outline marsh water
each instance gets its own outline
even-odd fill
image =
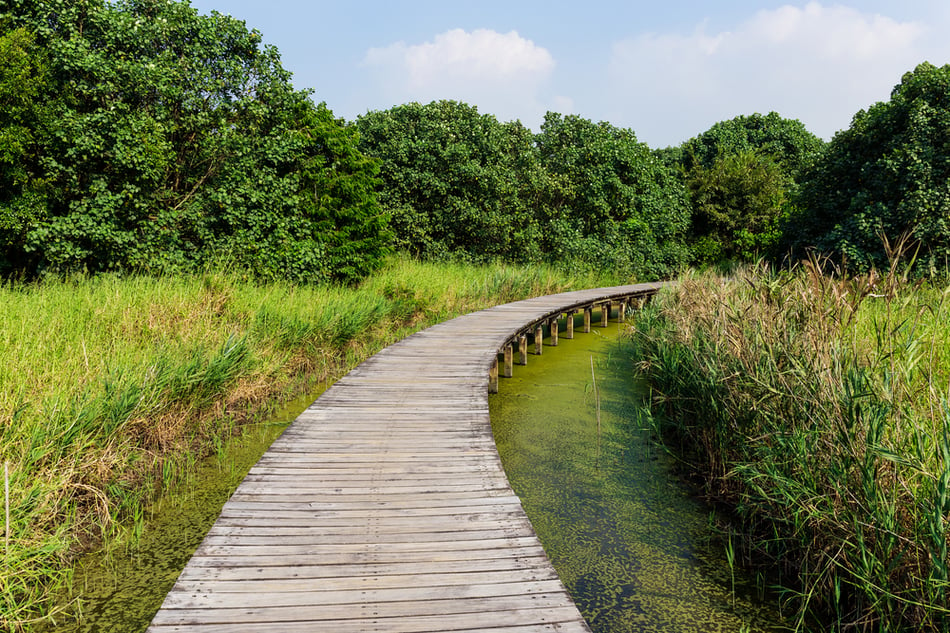
[[[490,398],[493,429],[506,471],[556,569],[595,633],[706,631],[741,632],[785,630],[772,603],[753,598],[756,584],[729,569],[721,542],[709,538],[709,514],[671,474],[667,459],[641,428],[635,383],[618,345],[618,325],[612,324],[545,349],[542,357],[531,356],[527,367],[516,366],[514,378],[501,380],[501,393]],[[290,403],[266,423],[258,425],[219,456],[205,460],[194,477],[154,507],[135,547],[88,557],[77,570],[71,598],[81,597],[81,620],[59,619],[48,631],[80,633],[143,632],[182,569],[240,480],[280,431],[318,396],[318,391]],[[599,419],[594,386],[600,404]]]
[[[247,426],[243,435],[226,445],[221,452],[202,461],[194,474],[151,508],[141,534],[115,550],[88,555],[76,566],[71,591],[62,600],[74,602],[68,615],[41,629],[42,633],[137,633],[145,630],[184,567],[220,513],[222,507],[249,470],[283,429],[322,393],[324,387],[288,402],[265,421]]]
[[[755,582],[729,566],[723,541],[710,528],[710,513],[671,472],[669,459],[642,428],[638,389],[631,366],[618,342],[619,327],[612,322],[607,329],[594,327],[590,334],[576,333],[574,340],[561,339],[557,347],[544,347],[542,356],[529,355],[528,366],[515,366],[514,377],[500,381],[500,393],[489,398],[494,435],[507,474],[551,560],[594,633],[659,632],[739,632],[787,630],[773,602],[761,598]]]

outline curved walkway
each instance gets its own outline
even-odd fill
[[[622,306],[655,293],[662,284],[643,284],[557,294],[506,304],[450,320],[409,337],[373,356],[327,390],[275,441],[233,495],[153,619],[149,632],[316,632],[545,631],[588,632],[588,628],[550,564],[502,468],[490,429],[487,392],[496,380],[500,353],[503,375],[539,328],[568,312],[597,309],[611,299]],[[548,343],[556,344],[557,327]]]

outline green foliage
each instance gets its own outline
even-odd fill
[[[675,172],[660,161],[645,144],[638,142],[633,132],[602,122],[597,124],[577,116],[548,113],[537,138],[542,164],[558,188],[547,197],[548,205],[544,210],[545,250],[558,260],[579,260],[589,264],[616,268],[641,277],[654,278],[670,276],[684,264],[686,257],[684,239],[690,216],[687,194]]]
[[[693,202],[693,219],[692,232],[695,237],[694,255],[698,261],[712,263],[722,258],[752,261],[773,248],[779,237],[778,222],[786,204],[790,180],[777,162],[767,155],[755,150],[741,150],[736,153],[722,156],[708,167],[698,163],[687,174],[687,182]]]
[[[380,202],[391,213],[398,246],[420,256],[443,259],[451,256],[475,261],[496,258],[517,262],[548,260],[566,268],[611,270],[627,276],[654,278],[672,275],[687,259],[683,238],[690,218],[685,189],[673,170],[663,165],[631,131],[574,117],[549,113],[539,135],[533,134],[518,122],[501,124],[493,116],[479,115],[474,107],[449,100],[422,105],[413,103],[361,116],[357,122],[363,151],[382,160]]]
[[[274,48],[261,46],[261,37],[238,20],[216,13],[203,17],[185,2],[151,0],[18,2],[14,0],[8,21],[33,33],[49,68],[49,81],[35,99],[46,100],[48,113],[37,150],[45,194],[45,215],[8,241],[1,265],[8,271],[86,270],[187,270],[211,259],[228,259],[264,277],[286,277],[300,280],[357,279],[378,264],[388,237],[373,191],[377,166],[355,151],[355,137],[322,105],[314,106],[307,93],[294,90]]]
[[[884,268],[887,262],[886,243],[896,243],[902,235],[909,235],[919,243],[918,263],[931,267],[946,267],[950,252],[950,66],[938,67],[923,62],[912,72],[908,72],[894,89],[888,102],[880,102],[856,114],[849,129],[837,134],[812,172],[802,192],[803,212],[790,224],[788,242],[800,249],[813,246],[848,262],[849,267],[860,270],[870,267]]]
[[[754,114],[716,123],[707,131],[676,148],[668,149],[660,153],[663,158],[681,169],[690,191],[694,215],[690,240],[695,261],[712,263],[723,258],[751,261],[773,250],[780,237],[779,223],[789,211],[790,201],[796,195],[798,179],[814,161],[823,146],[823,142],[805,129],[802,123],[771,112],[767,115]]]
[[[0,249],[37,219],[42,217],[45,204],[42,179],[38,178],[37,151],[38,136],[42,134],[44,112],[40,98],[45,94],[48,79],[45,61],[35,44],[33,35],[22,27],[0,33]]]
[[[418,256],[445,258],[451,255],[478,261],[498,257],[511,261],[533,261],[539,258],[539,230],[534,204],[541,192],[544,174],[539,170],[531,132],[517,122],[502,124],[492,115],[481,115],[474,106],[452,101],[439,101],[424,105],[412,103],[360,116],[355,124],[359,131],[361,150],[382,160],[380,202],[391,215],[397,245]]]
[[[825,144],[817,137],[808,131],[799,120],[782,118],[776,111],[766,115],[754,114],[716,123],[704,133],[684,143],[678,150],[679,162],[688,170],[697,164],[709,168],[724,157],[752,151],[767,155],[780,164],[785,174],[795,180],[812,164]]]

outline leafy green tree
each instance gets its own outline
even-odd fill
[[[39,176],[37,146],[45,125],[42,102],[47,92],[47,69],[31,33],[22,27],[0,33],[0,249],[14,241],[26,228],[44,215],[45,201],[43,181]]]
[[[479,114],[476,107],[453,101],[437,101],[427,104],[411,103],[360,116],[356,122],[362,151],[381,160],[382,187],[379,194],[381,204],[391,216],[397,246],[419,256],[441,258],[460,255],[472,260],[500,257],[515,261],[538,260],[540,249],[536,207],[544,188],[544,175],[539,163],[531,132],[518,122],[500,124],[494,116]]]
[[[917,264],[945,268],[950,257],[950,88],[950,65],[937,67],[925,62],[906,74],[893,90],[889,101],[878,103],[855,114],[849,129],[837,133],[804,185],[801,198],[803,210],[790,222],[788,242],[799,251],[811,246],[845,260],[854,269],[888,266],[885,242],[895,244],[907,234],[919,245]]]
[[[718,122],[705,132],[685,142],[677,152],[679,161],[687,171],[698,165],[709,168],[724,157],[736,155],[742,152],[754,151],[769,157],[780,165],[787,176],[794,181],[814,162],[824,146],[824,142],[806,129],[800,121],[781,117],[777,112],[771,112],[766,115],[756,114],[739,116],[730,120]]]
[[[166,271],[192,268],[211,259],[226,258],[262,276],[314,281],[356,279],[377,264],[389,238],[373,191],[378,165],[355,150],[356,137],[323,105],[315,106],[306,92],[295,91],[274,47],[262,47],[260,34],[233,18],[216,13],[203,17],[186,2],[163,0],[46,0],[12,0],[12,23],[33,32],[49,67],[49,127],[40,152],[46,192],[45,217],[24,232],[6,252],[7,268],[30,271],[77,269]]]
[[[780,225],[792,209],[791,202],[796,196],[798,179],[816,159],[824,144],[797,120],[784,119],[774,111],[766,115],[754,114],[716,123],[707,131],[676,148],[663,152],[665,159],[678,165],[689,188],[694,215],[689,237],[695,261],[712,263],[724,259],[750,260],[762,255],[773,254],[780,237]]]
[[[548,113],[537,137],[542,162],[556,188],[548,197],[542,224],[545,233],[546,249],[556,259],[564,261],[578,260],[589,264],[616,268],[647,279],[669,276],[684,263],[687,255],[684,240],[690,217],[687,192],[674,170],[665,165],[645,144],[639,142],[631,130],[619,128],[603,122],[595,123],[577,116]]]
[[[694,255],[698,261],[715,262],[724,259],[752,260],[771,251],[778,244],[780,220],[788,202],[789,177],[772,157],[755,150],[740,150],[736,153],[724,155],[707,167],[697,163],[686,175],[693,206],[693,222],[692,227]]]

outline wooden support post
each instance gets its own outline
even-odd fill
[[[627,305],[627,301],[626,299],[620,303],[618,307],[618,320],[621,324],[625,322],[626,311]]]
[[[499,367],[497,353],[491,365],[489,373],[489,377],[488,392],[491,394],[497,394],[499,391]]]
[[[537,355],[541,355],[543,351],[543,324],[538,324],[535,330],[534,338],[535,354]]]
[[[521,334],[519,337],[519,365],[526,366],[528,359],[527,336],[526,334]]]
[[[575,311],[571,310],[566,313],[566,331],[564,337],[567,339],[574,339],[574,319]]]
[[[504,347],[504,365],[503,376],[507,378],[513,377],[513,345],[510,343]]]
[[[559,324],[558,322],[559,320],[557,315],[549,320],[550,334],[550,343],[553,347],[558,345]]]
[[[592,311],[592,307],[584,307],[584,333],[590,333],[591,329]]]
[[[601,310],[601,327],[607,327],[608,323],[609,316],[611,308],[611,302],[608,301],[603,304]]]

